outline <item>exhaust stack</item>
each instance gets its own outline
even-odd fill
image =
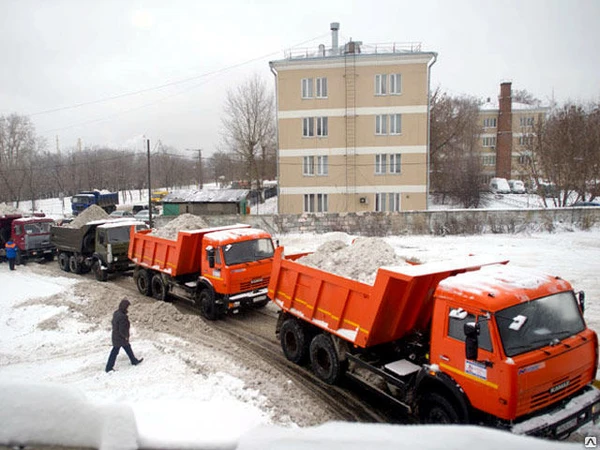
[[[337,56],[339,47],[338,38],[338,33],[340,26],[339,22],[334,22],[330,24],[330,28],[332,32],[332,54]]]

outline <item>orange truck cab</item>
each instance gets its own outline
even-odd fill
[[[137,264],[133,275],[140,293],[163,300],[172,295],[191,301],[199,307],[204,317],[210,320],[218,319],[228,312],[238,312],[242,306],[254,306],[261,307],[268,304],[267,291],[271,270],[274,248],[270,234],[262,230],[252,228],[248,225],[238,224],[230,226],[186,231],[179,231],[176,241],[152,235],[150,229],[133,233],[130,240],[129,257]]]
[[[598,343],[596,333],[587,328],[583,316],[584,294],[576,295],[568,282],[557,277],[507,265],[508,261],[495,261],[476,257],[410,266],[379,268],[372,286],[285,258],[280,246],[275,253],[268,295],[281,310],[276,330],[286,359],[298,364],[310,362],[314,375],[331,385],[346,377],[356,380],[424,422],[485,424],[519,433],[561,439],[584,424],[597,420],[600,414],[600,391],[593,386],[598,363]]]

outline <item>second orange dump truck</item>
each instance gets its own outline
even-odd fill
[[[576,294],[568,282],[559,278],[512,267],[505,261],[486,261],[472,257],[456,262],[433,263],[406,267],[381,267],[372,286],[283,258],[283,246],[275,252],[268,296],[281,308],[277,329],[283,351],[288,360],[300,364],[310,361],[315,376],[332,385],[345,375],[359,381],[426,423],[458,423],[485,424],[529,435],[562,438],[600,416],[600,392],[593,385],[598,363],[598,343],[596,333],[587,327],[583,317],[584,293]]]
[[[235,312],[245,305],[265,306],[269,301],[266,294],[271,270],[274,248],[271,236],[265,231],[252,228],[247,225],[240,224],[229,226],[187,231],[179,231],[177,240],[167,239],[151,234],[152,230],[148,230],[132,233],[129,250],[129,257],[137,265],[133,275],[140,293],[163,300],[172,295],[194,302],[200,309],[204,317],[210,320],[218,319],[228,312]]]

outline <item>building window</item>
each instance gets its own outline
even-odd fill
[[[376,122],[376,127],[375,134],[378,135],[386,135],[387,133],[387,115],[377,115],[375,116]]]
[[[519,145],[524,146],[531,146],[533,143],[533,136],[529,135],[524,135],[526,136],[520,136],[519,139]]]
[[[484,137],[483,140],[483,147],[495,147],[496,145],[496,137],[494,136],[490,137]]]
[[[534,125],[534,118],[532,117],[520,117],[520,125],[521,127],[532,126]]]
[[[327,98],[328,94],[327,83],[327,79],[326,77],[322,77],[320,78],[316,78],[316,97],[319,98]]]
[[[317,159],[317,175],[322,176],[327,176],[328,174],[328,156],[318,156]]]
[[[485,128],[495,128],[497,125],[497,119],[495,118],[485,118],[483,122],[484,129]]]
[[[496,164],[496,155],[483,155],[482,158],[482,165],[487,166],[495,166]]]
[[[397,135],[401,134],[401,114],[393,114],[391,115],[390,116],[390,134],[394,134]]]
[[[390,154],[390,163],[389,165],[390,173],[395,174],[400,174],[401,172],[401,154],[397,153],[399,154]]]
[[[314,135],[314,118],[310,117],[311,118],[303,118],[303,137],[313,137]]]
[[[304,213],[323,212],[328,212],[328,194],[304,194]]]
[[[375,75],[375,95],[386,95],[387,93],[387,75],[385,74],[377,74],[379,75]]]
[[[532,156],[524,154],[526,155],[519,155],[518,158],[518,163],[522,165],[528,165],[532,162],[531,157]]]
[[[378,212],[386,212],[384,211],[396,212],[400,211],[400,203],[401,193],[376,193],[375,196],[375,211]]]
[[[386,167],[387,155],[385,154],[376,154],[375,157],[375,174],[385,174],[386,172]]]
[[[401,82],[402,78],[401,79],[401,74],[390,74],[390,88],[389,90],[391,95],[397,95],[401,94],[402,90]]]
[[[301,80],[301,94],[303,99],[313,98],[313,79],[311,78],[306,78]]]
[[[313,176],[314,174],[314,156],[304,156],[303,159],[303,175],[306,176]]]
[[[317,136],[324,137],[328,136],[328,118],[326,117],[318,117],[316,118],[317,126]]]

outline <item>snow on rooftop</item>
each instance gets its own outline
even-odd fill
[[[529,104],[517,102],[512,102],[511,109],[512,107],[512,111],[533,111],[546,110],[550,107],[548,105],[536,104]],[[491,100],[486,102],[479,106],[480,111],[488,111],[490,112],[495,111],[499,111],[499,104],[498,100],[493,100],[489,99]]]

